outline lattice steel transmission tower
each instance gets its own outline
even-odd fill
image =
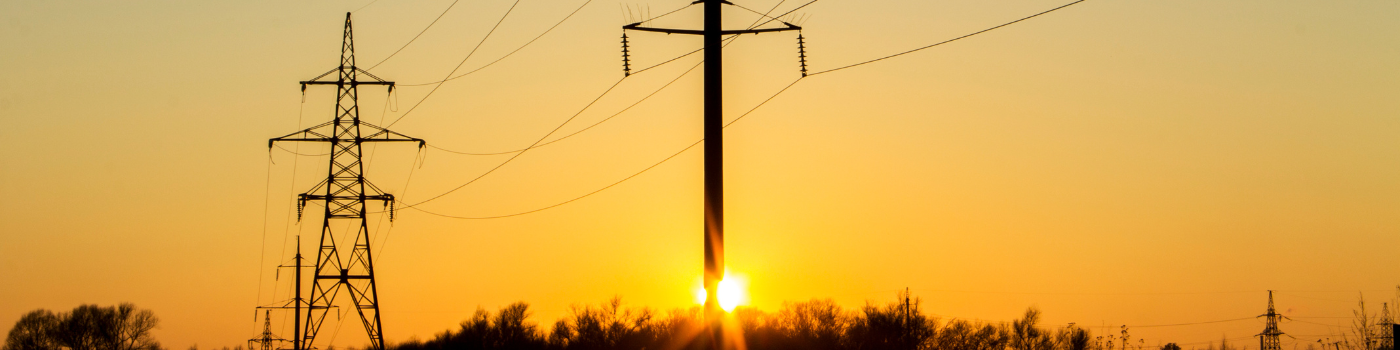
[[[1281,350],[1281,348],[1279,336],[1284,334],[1278,329],[1278,324],[1281,319],[1286,317],[1276,313],[1273,300],[1272,292],[1270,289],[1269,294],[1268,306],[1266,314],[1261,315],[1257,317],[1265,317],[1266,327],[1263,332],[1257,335],[1260,337],[1260,350]]]
[[[272,333],[270,319],[270,310],[265,310],[265,315],[263,332],[256,338],[249,339],[249,350],[257,349],[258,350],[277,350],[276,344],[283,342],[289,342],[289,340],[284,339]]]
[[[1381,350],[1394,350],[1395,343],[1394,339],[1395,331],[1394,333],[1395,323],[1390,313],[1387,303],[1382,303],[1381,315],[1377,325],[1379,326],[1378,343],[1376,349]]]
[[[327,179],[306,192],[298,195],[298,220],[307,202],[319,202],[324,208],[319,252],[313,270],[312,286],[307,303],[307,322],[298,328],[304,332],[296,336],[294,343],[296,350],[312,348],[316,336],[343,285],[350,298],[354,309],[365,327],[372,349],[381,350],[385,348],[371,248],[367,227],[368,201],[382,202],[383,211],[393,220],[394,196],[379,189],[366,180],[361,159],[363,142],[417,142],[420,148],[425,145],[424,140],[410,137],[360,121],[357,102],[359,85],[386,85],[391,92],[395,83],[378,78],[355,65],[351,16],[347,13],[345,22],[340,66],[310,80],[301,82],[303,94],[307,85],[335,85],[337,89],[337,105],[333,120],[304,130],[269,140],[269,147],[279,141],[327,142],[331,149]],[[355,237],[348,256],[343,258],[335,237]],[[322,80],[334,74],[335,80]],[[371,80],[360,80],[364,76]]]

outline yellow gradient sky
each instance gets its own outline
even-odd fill
[[[1394,300],[1400,261],[1400,5],[1394,1],[1089,1],[1049,15],[912,55],[806,79],[727,130],[728,268],[748,278],[752,305],[772,311],[784,302],[828,297],[852,308],[911,287],[927,311],[945,317],[1008,321],[1030,304],[1042,308],[1050,325],[1154,325],[1237,319],[1262,313],[1267,289],[1277,289],[1280,310],[1311,323],[1286,323],[1282,330],[1312,340],[1346,319],[1306,318],[1349,316],[1359,291],[1375,302]],[[265,148],[267,139],[330,119],[334,90],[311,87],[302,98],[296,83],[336,66],[343,15],[369,1],[81,1],[0,1],[0,192],[0,329],[6,330],[26,310],[130,302],[155,311],[164,323],[156,335],[169,347],[238,345],[258,331],[252,307],[288,298],[286,273],[277,281],[272,266],[287,261],[297,232],[313,245],[319,220],[296,226],[291,203],[325,173],[325,157],[301,157]],[[493,310],[514,301],[532,302],[537,321],[547,325],[577,303],[595,303],[620,294],[628,304],[666,309],[691,306],[701,264],[701,160],[698,148],[602,193],[540,213],[495,220],[454,220],[405,209],[393,225],[374,226],[386,336],[393,343],[454,327],[478,306]],[[689,1],[594,1],[554,32],[494,66],[444,85],[393,129],[454,151],[491,152],[527,147],[622,77],[619,38],[625,4],[662,14]],[[698,69],[637,107],[582,134],[533,151],[470,186],[422,206],[429,211],[462,216],[491,216],[525,211],[577,197],[637,172],[700,139],[700,79]],[[1057,0],[822,1],[802,10],[811,68],[828,69],[952,38],[1060,5]],[[444,78],[512,3],[506,0],[463,0],[422,38],[372,72],[405,85]],[[448,190],[507,159],[503,156],[465,156],[402,145],[376,148],[367,172],[372,182],[412,204]],[[726,49],[726,112],[733,119],[798,77],[795,34],[744,36]],[[378,62],[408,41],[449,4],[448,0],[382,0],[354,14],[360,66]],[[463,68],[472,70],[520,46],[579,6],[584,0],[524,0]],[[568,134],[606,118],[699,63],[690,57],[632,77],[560,131]],[[1251,336],[1263,328],[1256,320],[1194,326],[1134,328],[1137,339],[1190,343]],[[657,63],[700,46],[698,37],[632,32],[632,58],[639,67]],[[362,89],[362,117],[369,122],[396,119],[431,89],[403,86],[392,98],[375,88]],[[702,13],[695,8],[655,21],[657,26],[698,26]],[[346,322],[334,344],[363,345],[357,322]],[[726,11],[731,27],[752,23],[752,13]],[[777,0],[735,1],[765,11]]]

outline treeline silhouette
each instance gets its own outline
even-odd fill
[[[1049,328],[1041,326],[1041,312],[1032,306],[1020,318],[1003,324],[957,319],[944,322],[923,313],[917,301],[905,295],[898,301],[880,305],[869,304],[857,310],[845,309],[831,300],[816,300],[786,304],[776,312],[770,313],[751,308],[739,308],[732,313],[737,334],[748,350],[787,349],[843,350],[889,349],[970,350],[1134,350],[1125,329],[1121,337],[1091,337],[1089,330],[1072,326]],[[522,302],[506,306],[494,313],[479,309],[457,329],[443,332],[426,341],[412,340],[391,346],[391,350],[473,350],[477,349],[578,350],[611,349],[704,349],[703,320],[701,309],[675,310],[662,314],[649,309],[624,307],[619,297],[599,305],[574,306],[567,316],[546,328],[529,321],[530,312],[527,304]]]
[[[22,316],[10,331],[3,346],[4,350],[160,350],[161,346],[150,333],[158,326],[159,320],[152,311],[138,308],[128,302],[116,306],[102,307],[95,305],[80,305],[69,312],[57,313],[44,309],[34,310]]]

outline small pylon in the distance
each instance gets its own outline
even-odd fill
[[[266,350],[277,350],[277,344],[283,342],[290,342],[288,340],[281,338],[271,332],[270,321],[270,310],[265,310],[264,328],[262,333],[256,338],[249,339],[249,349]]]
[[[1265,317],[1266,327],[1262,333],[1255,335],[1260,337],[1260,350],[1281,350],[1281,348],[1279,336],[1284,334],[1278,329],[1279,320],[1285,317],[1277,313],[1274,306],[1272,291],[1270,289],[1269,294],[1267,312],[1259,317]]]

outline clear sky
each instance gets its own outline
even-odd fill
[[[727,130],[728,269],[748,279],[751,305],[772,311],[785,302],[829,297],[846,306],[892,299],[896,289],[911,288],[929,312],[945,317],[1006,321],[1035,304],[1052,324],[1130,326],[1204,322],[1256,316],[1264,311],[1265,290],[1277,289],[1279,309],[1299,320],[1282,328],[1307,342],[1349,317],[1359,292],[1375,303],[1395,300],[1400,265],[1400,1],[1148,1],[1090,0],[1058,12],[919,53],[807,78]],[[344,12],[353,10],[360,66],[372,66],[402,46],[448,6],[449,0],[261,1],[18,1],[0,1],[0,165],[0,329],[7,330],[24,311],[127,302],[156,311],[163,321],[157,337],[171,348],[238,345],[258,331],[252,307],[288,298],[286,277],[272,268],[288,260],[296,233],[313,245],[319,219],[296,224],[292,198],[321,180],[326,159],[267,149],[265,140],[331,119],[334,90],[296,85],[337,65]],[[518,300],[533,304],[536,321],[547,325],[577,303],[595,303],[620,294],[628,304],[666,309],[691,306],[701,267],[701,158],[697,148],[606,191],[554,209],[500,220],[456,220],[404,209],[392,226],[375,216],[379,286],[388,341],[427,337],[454,326],[479,306],[492,310]],[[674,0],[624,2],[595,0],[559,28],[500,63],[444,85],[393,128],[442,148],[468,152],[506,151],[531,145],[621,78],[620,30],[628,6],[660,14],[690,2]],[[531,210],[587,194],[650,166],[701,138],[698,69],[636,107],[584,133],[529,152],[476,183],[421,206],[428,211],[459,216],[492,216]],[[821,1],[801,10],[810,68],[830,69],[960,36],[1063,4],[1056,1]],[[442,79],[470,52],[513,1],[464,0],[422,37],[372,72],[405,85]],[[366,170],[371,181],[410,204],[453,189],[508,158],[381,145]],[[745,36],[726,48],[726,112],[735,117],[798,78],[796,34]],[[475,69],[515,49],[563,18],[586,0],[523,0],[459,72]],[[700,63],[694,55],[630,78],[559,132],[569,134],[608,117]],[[1190,343],[1252,336],[1263,324],[1250,320],[1191,326],[1134,328],[1134,338]],[[647,67],[699,47],[699,37],[629,32],[634,65]],[[362,117],[371,123],[398,118],[433,88],[403,86],[392,97],[376,87],[361,90]],[[657,20],[655,26],[699,27],[701,12],[694,8]],[[358,323],[347,318],[336,345],[363,345]],[[726,11],[731,27],[753,23],[753,13]],[[734,1],[762,12],[777,0]],[[320,146],[302,145],[299,152],[324,153]],[[785,1],[779,13],[806,2]]]

